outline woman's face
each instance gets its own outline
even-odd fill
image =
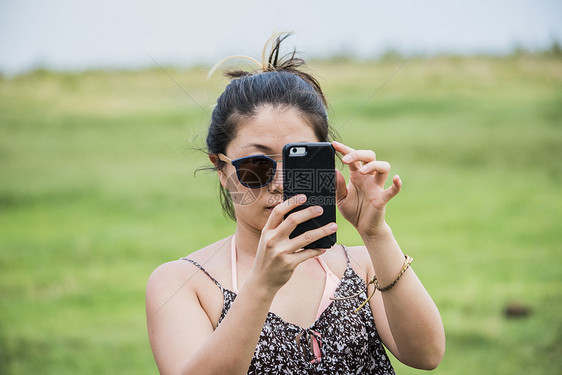
[[[250,119],[242,119],[238,125],[237,135],[226,148],[226,156],[232,159],[261,154],[269,155],[282,153],[283,146],[288,143],[303,142],[319,142],[311,126],[306,122],[297,109],[274,109],[270,105],[258,110],[257,114]],[[221,184],[229,190],[233,201],[238,225],[246,226],[249,230],[261,231],[265,224],[274,206],[282,202],[283,194],[282,167],[281,155],[271,157],[278,162],[276,173],[270,184],[261,188],[251,189],[242,185],[237,178],[235,168],[227,163],[220,173]]]

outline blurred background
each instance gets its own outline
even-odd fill
[[[558,374],[562,365],[561,183],[562,179],[562,3],[556,1],[476,1],[460,4],[445,1],[349,2],[251,1],[182,2],[178,1],[0,1],[0,374],[157,374],[146,333],[144,293],[147,278],[158,265],[178,258],[231,234],[236,225],[222,215],[218,199],[218,182],[213,174],[193,171],[209,164],[202,148],[212,106],[228,82],[217,74],[207,80],[208,68],[227,55],[243,54],[260,59],[264,43],[274,31],[294,31],[285,44],[286,53],[296,47],[320,81],[328,98],[332,124],[350,147],[372,149],[402,177],[404,189],[388,208],[388,221],[404,251],[415,258],[414,268],[441,311],[447,336],[447,353],[436,374]],[[360,237],[339,217],[339,242],[350,245],[360,244]],[[423,373],[406,367],[392,358],[398,374]]]

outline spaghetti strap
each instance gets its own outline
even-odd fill
[[[346,245],[341,244],[342,247],[346,256],[347,262],[347,266],[350,267],[351,265],[349,255],[346,247],[344,246]]]
[[[193,264],[194,265],[207,275],[221,290],[222,292],[223,290],[223,288],[221,284],[214,278],[197,262],[187,257],[182,257],[184,258],[180,258],[180,260],[185,260]]]
[[[232,291],[237,294],[239,293],[238,288],[237,267],[237,258],[235,240],[235,234],[232,235],[231,244],[231,265],[232,287]]]

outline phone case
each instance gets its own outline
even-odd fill
[[[307,195],[307,201],[287,214],[286,217],[293,212],[312,206],[319,205],[324,210],[322,215],[307,221],[298,225],[289,237],[293,238],[305,232],[336,221],[336,201],[335,192],[336,188],[335,175],[335,150],[329,142],[320,142],[316,143],[293,143],[285,145],[283,149],[283,172],[284,200],[299,194]],[[304,248],[329,248],[335,244],[337,237],[335,232],[309,244]],[[297,147],[304,147],[306,152],[302,155],[295,155],[290,152]]]

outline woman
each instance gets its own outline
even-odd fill
[[[162,265],[151,275],[147,288],[147,316],[149,337],[158,368],[162,374],[351,374],[394,374],[384,346],[403,363],[417,368],[432,369],[442,360],[445,347],[444,331],[438,310],[410,266],[411,259],[403,254],[384,218],[385,206],[400,190],[402,183],[398,176],[394,176],[391,187],[383,189],[391,168],[387,162],[378,161],[372,150],[357,150],[338,142],[331,143],[350,169],[350,180],[347,186],[341,173],[337,171],[336,201],[342,216],[354,226],[363,240],[364,246],[348,247],[337,244],[328,249],[303,249],[305,245],[336,231],[336,224],[332,223],[291,239],[289,235],[297,224],[321,215],[321,207],[315,206],[292,213],[284,220],[284,215],[305,201],[300,195],[282,202],[283,189],[281,168],[277,165],[282,148],[287,143],[328,141],[331,134],[326,113],[326,101],[317,80],[298,69],[304,62],[292,55],[279,59],[279,48],[286,35],[275,39],[268,58],[259,72],[230,72],[232,80],[218,100],[213,112],[207,140],[208,153],[220,179],[223,207],[237,222],[235,234],[197,251],[185,258]],[[263,163],[273,175],[254,185],[246,180],[243,161]]]

